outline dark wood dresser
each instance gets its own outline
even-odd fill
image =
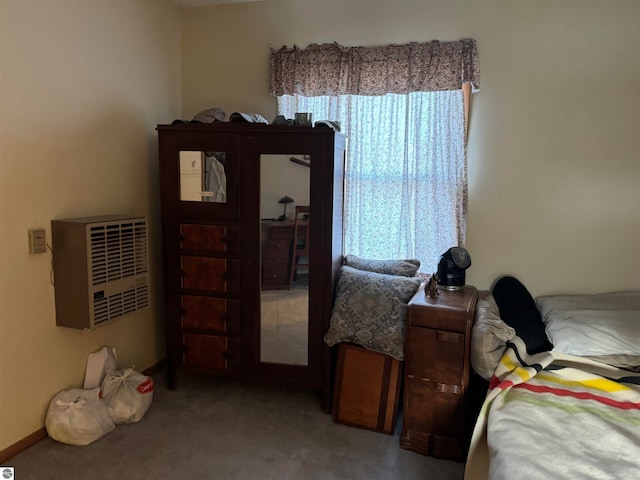
[[[342,210],[344,157],[346,138],[330,129],[231,122],[215,122],[211,124],[158,125],[160,193],[161,197],[164,296],[168,387],[175,388],[178,370],[200,371],[218,376],[273,382],[295,387],[313,388],[320,391],[323,408],[329,412],[331,400],[331,351],[322,340],[329,326],[335,284],[342,259]],[[266,303],[264,289],[288,288],[290,246],[293,236],[293,222],[271,222],[273,235],[267,239],[262,206],[271,202],[279,208],[277,198],[285,193],[297,169],[306,169],[305,200],[311,211],[308,227],[312,238],[309,255],[310,267],[302,315],[295,318],[297,331],[288,324],[288,333],[278,324],[279,337],[274,341],[273,314],[266,315],[264,306],[274,307],[274,299]],[[305,332],[303,360],[274,359],[265,353],[276,351],[281,337],[283,344],[298,331]],[[275,172],[281,183],[268,190],[263,182],[266,172]],[[307,169],[288,160],[297,156],[312,159]],[[286,309],[284,299],[278,309]]]
[[[466,286],[459,291],[440,290],[440,295],[433,299],[426,296],[422,287],[409,303],[408,310],[405,355],[405,369],[403,425],[400,442],[402,448],[439,458],[463,461],[466,454],[467,442],[467,430],[465,418],[465,394],[468,388],[470,372],[469,345],[477,300],[476,287]]]
[[[263,267],[262,290],[279,289],[285,289],[289,287],[290,269],[292,268],[291,261],[291,251],[294,234],[294,221],[273,221],[267,225],[267,235],[266,244],[263,257]],[[306,229],[309,222],[305,221],[302,224]]]

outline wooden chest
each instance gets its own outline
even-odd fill
[[[470,373],[469,345],[477,298],[477,289],[467,285],[461,291],[441,291],[436,299],[427,298],[422,287],[409,304],[405,353],[405,370],[403,424],[400,447],[435,457],[461,461],[465,459],[467,443],[467,424],[465,417],[465,399]]]
[[[375,352],[353,344],[343,343],[338,345],[338,356],[337,360],[333,402],[333,418],[335,422],[372,430],[389,434],[394,434],[397,417],[402,374],[402,362],[390,356]]]

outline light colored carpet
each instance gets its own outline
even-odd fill
[[[132,480],[188,480],[205,479],[258,480],[460,480],[463,475],[463,464],[424,456],[399,448],[399,427],[393,436],[333,423],[330,415],[321,411],[318,395],[315,391],[295,390],[193,374],[181,373],[179,388],[173,392],[165,389],[163,374],[157,375],[153,403],[141,423],[121,425],[101,439],[85,447],[63,445],[48,438],[4,463],[16,467],[16,478],[22,480],[111,480],[115,479]]]

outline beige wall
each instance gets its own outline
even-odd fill
[[[640,89],[636,88],[640,72],[640,3],[636,0],[467,0],[268,0],[261,2],[184,10],[182,23],[183,77],[183,114],[187,117],[208,106],[222,106],[228,114],[236,110],[260,113],[271,120],[276,112],[276,100],[269,96],[269,46],[334,42],[346,45],[373,45],[437,39],[445,41],[469,37],[477,39],[481,68],[481,90],[473,99],[468,156],[470,189],[467,246],[474,261],[466,279],[480,288],[489,288],[497,275],[514,274],[536,295],[541,293],[640,288],[638,244],[640,233],[640,135]]]
[[[159,284],[158,185],[155,125],[175,118],[180,112],[180,10],[159,0],[137,0],[84,1],[76,0],[0,0],[0,440],[0,451],[42,427],[48,401],[61,389],[82,386],[87,354],[107,344],[116,347],[121,367],[134,365],[142,371],[164,358]],[[154,307],[89,333],[55,326],[53,288],[50,282],[51,254],[28,255],[27,229],[45,226],[51,244],[50,219],[121,212],[148,216],[150,222]]]
[[[277,202],[286,195],[295,200],[286,206],[286,214],[288,219],[295,219],[295,207],[309,205],[310,186],[310,168],[291,162],[292,155],[262,155],[261,160],[261,203],[260,218],[279,218],[285,212],[284,205]],[[304,161],[304,154],[299,154],[294,157]]]

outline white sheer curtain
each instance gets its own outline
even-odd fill
[[[348,139],[347,159],[345,177],[345,253],[374,259],[417,258],[421,261],[421,271],[427,273],[436,272],[439,256],[451,246],[464,245],[466,225],[467,181],[465,146],[465,119],[463,94],[461,90],[453,90],[376,96],[349,95],[308,97],[297,95],[278,95],[278,113],[292,119],[295,112],[312,112],[314,121],[326,119],[339,121]]]

